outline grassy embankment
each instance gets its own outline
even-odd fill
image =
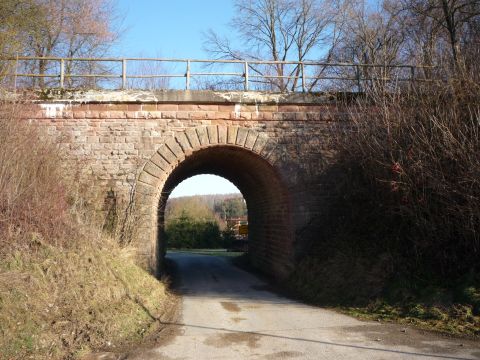
[[[12,109],[3,109],[0,119],[0,287],[0,359],[69,359],[80,358],[92,351],[119,351],[137,345],[161,324],[156,319],[169,317],[175,302],[165,286],[135,264],[131,245],[120,246],[115,237],[104,233],[101,224],[91,216],[90,208],[78,194],[88,191],[74,178],[80,167],[62,162],[60,152],[32,127],[22,125],[15,117]]]
[[[301,262],[289,281],[289,286],[296,293],[313,303],[329,306],[362,318],[395,321],[451,334],[480,338],[480,87],[477,73],[459,74],[447,83],[432,83],[396,93],[391,89],[384,93],[382,86],[370,88],[365,98],[350,106],[350,126],[340,135],[337,128],[332,132],[338,136],[336,146],[340,149],[338,161],[325,171],[325,178],[318,180],[323,182],[331,176],[335,179],[331,199],[323,204],[325,210],[310,230],[315,232],[308,254]]]

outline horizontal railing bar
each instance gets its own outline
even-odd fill
[[[284,79],[282,78],[293,79],[297,78],[300,79],[301,77],[301,75],[248,75],[252,78],[271,78]]]
[[[95,77],[112,78],[121,78],[123,75],[103,74],[65,74],[64,77],[69,78]],[[430,81],[433,79],[419,78],[362,78],[359,80],[364,81],[378,80],[387,81]],[[159,75],[129,75],[125,78],[160,78],[169,77],[184,78],[186,75],[178,74],[163,74]],[[360,78],[352,77],[317,77],[305,76],[304,79],[327,80],[339,80],[358,81]],[[60,75],[38,74],[4,74],[5,77],[43,77],[58,78]],[[301,76],[286,76],[264,75],[250,75],[251,78],[262,78],[266,79],[273,78],[278,78],[301,79]],[[244,76],[242,73],[191,73],[190,75],[200,76],[207,75]]]
[[[119,78],[123,77],[121,75],[109,74],[68,74],[64,74],[65,78],[80,78],[85,77],[87,78],[92,77],[97,78],[95,77],[110,78]]]
[[[164,74],[162,75],[127,75],[126,78],[136,78],[140,79],[144,78],[148,79],[149,78],[183,78],[186,76],[182,74]],[[120,76],[121,78],[121,75]]]
[[[206,76],[204,75],[211,76],[244,76],[244,73],[190,73],[191,76]]]
[[[8,77],[46,77],[59,78],[59,75],[41,74],[2,74],[2,78],[3,76]]]
[[[73,78],[90,77],[121,78],[121,75],[103,74],[72,74],[65,74],[64,77],[67,78]],[[59,78],[60,76],[61,75],[39,74],[6,74],[1,76],[10,77],[44,77]]]
[[[4,58],[0,57],[0,61],[18,61],[34,60],[57,61],[62,61],[60,60],[69,61],[102,61],[115,62],[119,61],[119,62],[123,60],[122,58],[74,58],[52,57],[34,57],[24,56],[20,56],[18,57],[10,57]]]

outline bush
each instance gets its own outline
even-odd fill
[[[69,208],[67,191],[64,180],[59,151],[34,127],[26,124],[15,118],[16,106],[12,105],[2,105],[0,109],[0,142],[1,146],[0,157],[0,240],[2,244],[1,256],[15,248],[23,248],[29,246],[28,242],[31,234],[36,233],[41,235],[46,242],[56,243],[69,239],[66,235],[71,229],[68,214]],[[9,241],[13,235],[17,241]]]
[[[480,178],[480,84],[463,78],[447,84],[433,85],[392,94],[373,93],[357,108],[353,117],[353,131],[347,132],[341,142],[343,153],[342,161],[357,172],[351,179],[349,196],[352,192],[376,201],[370,203],[376,221],[370,217],[384,238],[376,240],[385,242],[384,249],[401,256],[401,264],[405,273],[413,271],[424,278],[448,279],[453,280],[470,273],[478,274],[480,269],[478,259],[480,252]]]
[[[166,235],[167,243],[169,248],[209,249],[222,247],[222,239],[217,222],[196,220],[183,213],[179,218],[170,221],[166,228]]]
[[[231,248],[235,239],[235,232],[232,227],[227,227],[226,229],[221,232],[223,247],[227,249]]]

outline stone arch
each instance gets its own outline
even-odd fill
[[[138,218],[138,251],[144,265],[158,275],[164,254],[165,244],[163,240],[163,213],[169,194],[178,183],[191,176],[204,173],[212,173],[228,179],[238,187],[246,199],[249,213],[251,254],[253,263],[264,271],[279,277],[284,277],[292,270],[293,234],[289,195],[281,176],[275,165],[277,158],[277,144],[265,134],[252,129],[236,126],[210,125],[189,128],[165,139],[152,157],[147,161],[138,177],[136,189],[136,206]]]

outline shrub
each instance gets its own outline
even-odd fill
[[[222,239],[223,247],[227,249],[231,248],[232,245],[235,239],[235,232],[232,227],[228,227],[222,231],[221,234]]]
[[[388,249],[397,255],[401,255],[401,263],[404,272],[414,271],[424,277],[432,277],[440,279],[455,279],[470,273],[479,274],[480,234],[480,177],[480,83],[463,78],[450,82],[402,91],[397,94],[371,93],[355,110],[352,120],[353,127],[339,142],[342,149],[342,160],[350,169],[359,173],[351,177],[349,196],[362,196],[375,199],[370,208],[377,220],[373,222],[384,238],[375,240],[385,242],[384,249]]]
[[[223,246],[219,227],[217,222],[196,220],[190,217],[184,212],[179,218],[170,221],[166,228],[166,235],[168,247],[173,248],[194,248],[199,249],[203,248],[207,249],[214,248],[220,248]]]
[[[0,142],[1,146],[0,157],[0,241],[2,241],[2,254],[11,251],[12,247],[21,248],[28,247],[31,234],[35,233],[42,237],[44,242],[57,243],[68,239],[67,233],[71,230],[68,214],[69,210],[68,193],[65,183],[64,169],[58,164],[62,164],[60,154],[56,147],[45,138],[35,127],[29,126],[15,117],[17,110],[16,105],[3,105],[0,109]],[[10,241],[13,235],[17,241]]]

